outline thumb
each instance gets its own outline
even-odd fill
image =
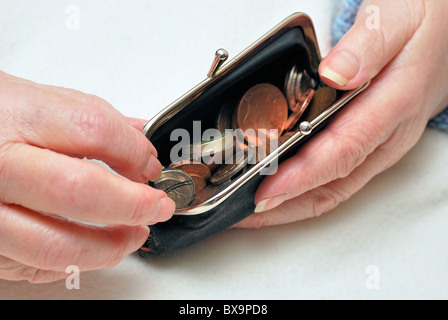
[[[411,38],[422,22],[425,10],[423,1],[389,0],[372,0],[363,2],[358,12],[357,19],[352,27],[319,65],[319,72],[322,79],[326,84],[335,88],[344,90],[356,88],[375,77],[401,50]]]

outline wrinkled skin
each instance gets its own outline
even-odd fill
[[[27,280],[31,282],[49,282],[67,277],[66,266],[76,265],[80,271],[108,268],[117,264],[126,256],[140,247],[148,237],[148,225],[169,219],[174,211],[174,203],[161,191],[153,189],[141,182],[157,178],[161,171],[161,166],[155,149],[141,133],[142,121],[126,118],[105,101],[97,97],[69,89],[41,85],[0,72],[0,112],[1,116],[0,139],[0,278],[11,280]],[[121,175],[115,174],[103,166],[83,158],[100,159]]]
[[[448,21],[446,17],[448,10],[448,1],[391,0],[373,0],[364,2],[359,11],[355,24],[323,60],[318,71],[326,84],[338,89],[353,89],[372,79],[371,86],[338,115],[325,130],[315,137],[297,154],[281,164],[276,174],[265,178],[257,191],[255,201],[257,205],[255,214],[235,225],[239,227],[252,228],[289,223],[317,216],[334,208],[358,191],[371,179],[396,163],[418,142],[429,120],[448,105],[448,33]],[[379,28],[368,29],[372,22],[372,4],[379,14]]]
[[[31,282],[49,282],[67,277],[66,266],[75,265],[82,271],[112,267],[142,245],[148,236],[148,225],[167,220],[173,215],[174,203],[162,192],[151,188],[141,182],[154,179],[160,174],[161,166],[156,157],[156,150],[141,133],[142,122],[125,117],[104,100],[74,90],[38,84],[0,72],[0,279],[27,280]],[[321,63],[320,75],[327,84],[339,89],[355,88],[373,78],[371,86],[337,116],[324,132],[315,137],[296,155],[281,164],[278,173],[263,180],[256,195],[257,212],[236,226],[250,228],[288,223],[316,216],[330,210],[362,188],[371,178],[393,165],[419,140],[429,119],[448,105],[448,57],[446,53],[448,45],[448,20],[443,17],[448,11],[448,1],[386,0],[373,0],[364,2],[354,26]],[[380,28],[371,30],[365,28],[369,15],[365,9],[370,5],[378,6],[381,19]],[[102,160],[120,175],[115,174],[83,158]]]

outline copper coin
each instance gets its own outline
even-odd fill
[[[254,86],[245,93],[240,102],[237,109],[237,121],[238,127],[245,131],[248,129],[252,129],[257,133],[259,129],[264,129],[267,133],[271,130],[276,130],[276,135],[280,136],[283,131],[288,115],[288,104],[284,95],[276,86],[267,83],[263,83]]]
[[[182,170],[191,176],[198,176],[202,178],[202,179],[206,181],[210,179],[211,175],[210,169],[205,164],[199,163],[181,163],[177,164],[171,164],[169,168]]]
[[[282,144],[284,143],[289,139],[295,134],[298,132],[291,131],[289,132],[288,132],[282,135],[279,139],[279,143]]]
[[[275,138],[271,137],[272,138],[268,139],[257,147],[256,158],[256,162],[258,162],[262,160],[278,148],[281,144],[279,137]]]
[[[303,97],[303,101],[298,101],[295,108],[294,107],[295,111],[289,116],[285,126],[285,131],[287,132],[291,130],[296,125],[298,121],[305,111],[311,102],[315,92],[313,89],[308,89],[306,93],[305,93]]]
[[[231,124],[232,124],[232,128],[234,131],[239,128],[238,121],[238,111],[239,107],[235,108],[232,115],[232,119]]]
[[[209,169],[212,174],[215,171],[222,165],[223,161],[223,156],[221,153],[220,155],[216,155],[213,157],[212,157],[208,163],[205,163]]]
[[[320,88],[316,91],[309,107],[303,120],[310,122],[316,118],[320,114],[324,111],[333,103],[334,103],[337,97],[337,93],[335,89],[330,87],[325,86],[325,87]]]
[[[190,205],[193,206],[198,205],[206,201],[211,199],[216,196],[219,192],[223,191],[231,182],[229,180],[219,185],[215,185],[211,184],[206,187],[195,196]]]
[[[195,190],[194,195],[196,195],[201,191],[207,186],[207,183],[205,179],[204,181],[204,178],[198,175],[192,174],[190,175],[193,180],[195,186]]]

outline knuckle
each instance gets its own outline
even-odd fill
[[[59,280],[63,279],[67,277],[66,273],[48,270],[37,269],[35,268],[29,267],[26,271],[26,277],[23,279],[26,280],[30,283],[36,284],[53,282]]]
[[[268,219],[266,215],[267,214],[260,214],[256,216],[255,216],[251,223],[251,227],[252,227],[255,229],[260,229],[266,226],[268,226]]]
[[[105,261],[101,263],[101,265],[97,267],[99,268],[109,268],[113,267],[117,265],[126,257],[131,253],[128,246],[125,241],[119,241],[115,242],[114,252],[106,257],[105,256]]]
[[[8,186],[12,178],[11,177],[12,170],[11,166],[17,165],[14,160],[15,156],[14,156],[17,151],[17,145],[12,143],[8,143],[0,146],[0,197],[3,201],[8,202],[8,196],[10,189]]]
[[[334,171],[337,178],[345,177],[349,174],[366,159],[367,156],[372,150],[371,134],[360,129],[351,128],[349,132],[341,133],[337,132],[333,132],[333,142],[332,147],[335,151]]]
[[[265,212],[254,213],[248,217],[244,220],[245,224],[245,225],[250,226],[251,229],[259,229],[277,224],[278,219],[276,219],[276,215],[278,218],[278,216],[280,212],[279,211],[273,212],[269,211],[265,211]]]
[[[143,135],[133,133],[132,131],[133,135],[129,135],[127,143],[133,147],[129,147],[128,164],[129,168],[134,171],[139,173],[144,171],[146,168],[152,152],[151,147],[150,141],[142,136]]]
[[[338,206],[342,202],[349,198],[349,194],[343,190],[332,188],[328,186],[322,186],[314,190],[315,201],[313,203],[311,212],[313,217],[319,217],[324,213]]]
[[[83,101],[87,104],[93,107],[103,109],[110,108],[112,107],[111,104],[102,98],[92,94],[83,93]]]
[[[108,252],[105,254],[96,254],[98,260],[94,268],[110,268],[115,266],[118,264],[133,251],[135,251],[131,249],[131,242],[129,236],[129,232],[124,230],[110,230],[104,231],[109,233],[109,236],[107,238],[110,245],[105,249]]]
[[[65,207],[70,208],[73,213],[82,213],[82,215],[88,215],[94,211],[97,216],[103,211],[98,209],[99,201],[91,201],[98,194],[99,190],[93,190],[87,187],[91,184],[90,181],[97,180],[96,171],[89,169],[92,167],[85,165],[75,170],[66,170],[62,175],[52,176],[48,177],[47,186],[47,191],[54,199],[58,199],[58,203],[63,204]]]
[[[336,172],[338,177],[344,177],[351,173],[359,164],[365,158],[363,150],[359,146],[358,144],[353,144],[349,146],[344,146],[339,157],[338,164]]]
[[[64,197],[63,201],[69,206],[74,206],[80,197],[80,192],[84,189],[85,183],[88,178],[91,175],[85,170],[67,171],[65,174],[64,179],[56,179],[53,185],[59,185],[59,187],[52,190],[58,190],[58,193],[63,197]]]
[[[62,269],[66,266],[72,264],[77,265],[79,261],[79,253],[70,246],[66,238],[59,236],[50,230],[49,230],[45,232],[46,234],[46,238],[41,244],[39,248],[35,253],[34,260],[39,270],[40,269],[49,270]]]
[[[37,269],[20,264],[16,263],[13,264],[15,265],[10,265],[6,266],[2,264],[0,272],[0,278],[2,279],[14,281],[20,281],[25,280],[31,282],[32,282],[35,277]]]
[[[87,150],[91,150],[97,152],[105,147],[112,130],[113,129],[112,124],[108,115],[100,110],[76,110],[72,115],[71,119],[71,123],[77,127],[83,140],[83,145]]]
[[[124,215],[123,218],[124,219],[123,223],[131,225],[135,225],[146,224],[152,221],[155,215],[157,214],[156,203],[161,196],[161,192],[158,190],[148,188],[144,185],[138,185],[134,193],[133,199],[134,199],[132,208],[129,208],[129,214]]]

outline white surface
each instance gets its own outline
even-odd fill
[[[356,195],[333,211],[319,218],[288,225],[257,230],[229,230],[172,256],[147,262],[133,254],[113,269],[81,273],[80,290],[67,290],[64,281],[48,284],[0,281],[0,299],[280,299],[327,299],[448,298],[448,281],[446,269],[448,265],[448,183],[448,135],[428,130],[415,148],[398,164],[374,179]],[[335,1],[271,1],[227,1],[222,3],[211,1],[121,1],[3,0],[0,4],[0,70],[39,82],[69,87],[102,96],[127,116],[149,118],[205,78],[216,48],[224,47],[234,56],[291,13],[301,11],[308,13],[314,21],[323,55],[329,51],[330,16],[334,11]],[[68,5],[78,6],[80,15],[80,29],[70,30],[66,27]],[[379,271],[379,290],[367,289],[366,282],[370,275],[367,268],[372,265]]]

